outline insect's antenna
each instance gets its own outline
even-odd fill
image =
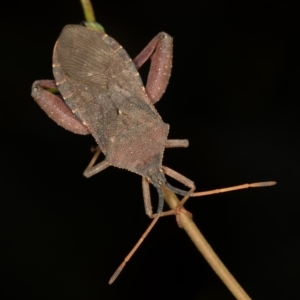
[[[277,182],[275,181],[266,181],[268,182],[263,182],[253,183],[249,184],[249,183],[244,184],[230,187],[212,190],[200,192],[196,192],[191,194],[190,197],[197,197],[215,194],[228,192],[238,190],[250,188],[263,187],[272,186],[277,184]],[[184,203],[186,201],[183,201],[184,202],[179,204],[183,205]]]
[[[249,183],[244,184],[230,187],[218,189],[207,191],[202,192],[198,192],[191,194],[191,197],[196,197],[214,194],[228,192],[243,189],[259,187],[263,187],[272,186],[278,183],[274,181],[269,181],[267,182],[263,182],[253,183],[249,184]]]
[[[124,260],[114,273],[110,279],[108,284],[112,284],[116,279],[132,256],[138,248],[149,233],[159,219],[160,215],[157,215],[150,224],[142,236],[130,252],[125,258]]]

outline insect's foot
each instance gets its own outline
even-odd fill
[[[180,213],[184,213],[185,214],[189,217],[192,218],[192,214],[184,208],[179,203],[176,208],[168,211],[163,212],[150,215],[149,216],[150,218],[163,217],[173,215],[175,215],[176,219],[176,221],[179,227],[182,228],[182,226],[180,220]]]
[[[163,212],[150,215],[148,216],[153,219],[154,218],[159,217],[163,217],[173,215],[177,214],[176,213],[176,211],[174,210],[171,210]]]

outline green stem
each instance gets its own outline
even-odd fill
[[[92,5],[90,1],[91,0],[80,0],[84,13],[85,18],[87,22],[94,22],[96,21]]]
[[[90,0],[80,0],[84,13],[86,21],[84,22],[86,27],[96,30],[100,32],[104,33],[105,31],[102,25],[96,22],[94,11],[91,3]]]

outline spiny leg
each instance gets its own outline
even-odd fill
[[[173,39],[173,38],[166,33],[162,32],[153,38],[150,42],[133,61],[138,69],[151,57],[151,63],[146,86],[146,92],[150,99],[153,104],[160,100],[165,91],[168,84],[171,72],[172,66]]]
[[[47,114],[47,115],[59,125],[68,130],[74,133],[85,135],[90,134],[88,128],[84,125],[81,122],[74,114],[59,95],[54,94],[46,89],[52,89],[56,90],[57,88],[56,84],[54,80],[40,80],[34,82],[32,86],[32,92],[31,94],[34,99],[39,105]]]

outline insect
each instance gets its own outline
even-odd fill
[[[150,42],[135,59],[131,60],[126,51],[111,37],[103,33],[78,25],[67,25],[63,29],[55,45],[53,53],[53,72],[55,80],[40,80],[33,83],[32,90],[32,96],[44,111],[61,126],[68,130],[78,134],[92,134],[105,157],[103,161],[95,165],[90,164],[84,172],[84,176],[90,177],[110,166],[119,167],[138,174],[142,176],[143,195],[146,214],[150,217],[154,217],[151,203],[149,182],[157,189],[159,197],[157,213],[160,214],[163,210],[164,201],[163,197],[162,186],[166,187],[177,194],[188,197],[195,188],[194,183],[184,176],[169,168],[161,165],[165,148],[188,146],[188,140],[168,140],[169,125],[163,122],[154,105],[162,96],[168,84],[172,66],[172,52],[173,42],[171,37],[163,31],[154,37]],[[146,87],[143,86],[142,80],[137,70],[150,58],[151,62]],[[167,182],[165,175],[172,177],[190,188],[189,192],[174,187]],[[46,89],[58,88],[60,95],[54,94]]]

